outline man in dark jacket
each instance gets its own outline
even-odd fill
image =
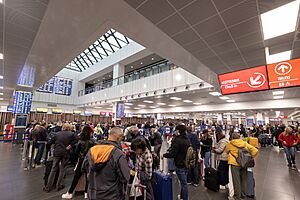
[[[39,125],[35,127],[34,132],[35,132],[34,137],[35,147],[37,148],[37,152],[36,156],[34,160],[34,162],[36,165],[40,165],[41,163],[41,159],[43,155],[45,146],[47,139],[48,134],[47,133],[47,129],[45,128],[46,124],[44,122],[41,126]]]
[[[198,137],[196,133],[194,132],[192,127],[190,126],[188,127],[187,128],[187,135],[190,142],[195,152],[196,157],[195,162],[195,167],[189,170],[188,175],[188,183],[194,183],[192,184],[196,187],[199,186],[199,170],[198,157],[200,146],[200,142]]]
[[[153,145],[154,147],[154,152],[159,156],[160,151],[162,144],[162,139],[161,135],[157,130],[156,126],[154,125],[152,125],[150,131],[151,129],[151,135],[149,139],[152,147]]]
[[[53,157],[53,162],[47,185],[44,189],[45,192],[50,192],[55,178],[56,173],[58,169],[60,170],[59,175],[57,182],[56,187],[58,191],[64,188],[64,184],[63,186],[61,183],[64,176],[66,167],[70,156],[70,150],[72,145],[76,143],[76,139],[74,133],[71,132],[72,125],[65,123],[62,128],[62,131],[57,133],[47,144],[47,149],[50,150],[52,144],[54,144]]]
[[[123,138],[123,130],[117,127],[115,127],[110,130],[109,136],[107,141],[103,141],[98,145],[96,145],[90,149],[87,155],[83,164],[82,168],[88,170],[89,187],[88,188],[88,198],[91,200],[125,200],[125,194],[126,189],[130,176],[130,171],[124,154],[121,149],[120,143]]]
[[[185,162],[187,151],[190,145],[186,132],[186,126],[184,125],[177,125],[175,129],[177,135],[171,145],[171,149],[167,153],[163,155],[166,158],[174,158],[174,161],[177,168],[176,173],[180,182],[181,187],[181,191],[179,197],[179,198],[184,200],[188,200],[188,193],[187,176],[188,170],[185,165]]]

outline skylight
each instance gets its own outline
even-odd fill
[[[297,0],[279,7],[275,9],[269,11],[265,13],[261,14],[261,18],[263,30],[264,40],[266,40],[295,31],[296,27],[297,20],[299,8],[299,4],[300,0]]]
[[[65,68],[81,72],[103,59],[130,43],[133,40],[131,40],[125,36],[113,29],[111,29],[108,31],[98,39],[91,45],[79,55],[74,58]]]

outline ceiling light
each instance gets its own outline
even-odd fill
[[[221,96],[221,93],[217,92],[210,92],[209,94],[213,96]]]
[[[272,38],[292,32],[294,32],[296,28],[299,6],[299,0],[297,0],[279,7],[262,14],[261,13],[261,17],[263,32],[264,40],[266,40]]]
[[[102,78],[105,79],[105,77]]]
[[[0,98],[0,100],[5,100],[2,98]]]
[[[151,59],[152,60],[154,60],[153,56]]]
[[[157,107],[154,106],[150,106],[150,108],[155,109]]]
[[[203,103],[192,103],[195,105],[201,105]]]
[[[269,55],[269,49],[267,46],[265,51],[267,64],[270,64],[278,62],[285,61],[291,59],[291,50],[283,52],[282,52],[275,54]]]
[[[103,107],[96,107],[94,108],[100,109]]]
[[[177,97],[170,97],[170,99],[175,100],[183,100],[181,98]]]
[[[153,101],[146,100],[142,102],[149,103],[153,103]]]
[[[183,100],[183,102],[188,103],[192,103],[192,101],[190,100]]]
[[[121,91],[122,94],[124,92],[122,88]]]
[[[176,105],[167,105],[171,107],[176,107]]]
[[[96,83],[96,81],[93,81],[93,83]]]
[[[133,109],[138,110],[141,109],[137,107]]]
[[[283,99],[285,97],[281,96],[273,96],[273,99]]]
[[[111,75],[108,76],[111,77]]]
[[[234,100],[227,100],[228,103],[234,103],[236,101]]]
[[[131,103],[123,103],[126,105],[134,105]]]
[[[104,96],[106,97],[107,95],[105,92]]]
[[[1,96],[3,96],[3,93],[0,93]]]
[[[0,89],[4,89],[4,87],[2,86],[0,86]]]
[[[125,106],[126,109],[130,109],[130,107],[129,106]]]
[[[273,91],[273,95],[284,95],[284,91]]]
[[[164,103],[157,103],[157,105],[167,105]]]
[[[140,107],[146,107],[146,105],[137,105]]]
[[[177,81],[180,81],[181,79],[181,74],[177,74],[175,77]]]
[[[99,78],[98,81],[99,82],[100,82]]]
[[[226,96],[221,96],[223,97],[218,97],[223,100],[227,100],[230,99],[230,98]]]
[[[1,74],[0,77],[0,79],[3,79],[4,78]]]
[[[4,57],[3,53],[0,53],[0,59],[1,61]],[[0,2],[0,4],[1,3],[3,2]],[[0,1],[1,1],[1,0],[0,0]]]
[[[131,66],[131,69],[133,69],[133,66]]]
[[[143,63],[144,62],[139,63],[142,65]]]
[[[147,88],[147,85],[145,84],[142,86],[145,88]]]

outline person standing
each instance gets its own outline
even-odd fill
[[[71,128],[72,128],[70,124],[65,123],[62,128],[62,131],[58,132],[47,144],[47,149],[50,150],[52,144],[54,144],[53,157],[53,163],[51,171],[49,177],[47,185],[43,190],[46,192],[50,192],[52,188],[57,170],[58,170],[59,167],[59,175],[56,186],[57,192],[65,187],[61,184],[64,176],[67,164],[69,160],[70,154],[70,150],[72,146],[72,144],[76,142],[75,135],[71,132]]]
[[[190,169],[188,172],[188,183],[193,183],[193,186],[198,187],[199,185],[199,171],[198,156],[200,147],[200,143],[199,139],[197,135],[193,129],[193,127],[189,126],[187,128],[187,135],[190,142],[192,146],[196,156],[195,163],[195,167]]]
[[[213,142],[212,138],[207,129],[203,130],[203,136],[201,142],[201,157],[204,158],[204,162],[205,168],[211,167],[211,156],[212,144]]]
[[[88,192],[88,196],[89,200],[125,200],[125,195],[127,184],[129,181],[130,175],[130,171],[126,160],[125,155],[122,151],[120,143],[123,139],[123,132],[121,128],[115,127],[110,130],[108,140],[102,141],[97,145],[93,146],[88,152],[83,163],[82,168],[83,170],[87,170],[89,183]]]
[[[240,149],[246,148],[254,158],[257,155],[258,151],[256,148],[242,140],[239,134],[235,132],[232,135],[232,139],[228,144],[226,148],[226,152],[228,155],[228,164],[230,165],[231,169],[234,191],[234,197],[233,195],[234,200],[240,200],[245,199],[246,195],[247,187],[247,168],[242,168],[237,161],[239,148]]]
[[[151,145],[152,146],[154,146],[154,151],[158,156],[160,155],[160,151],[162,144],[162,139],[161,135],[157,130],[157,129],[156,125],[152,125],[150,129],[151,135],[149,138]]]
[[[225,189],[225,187],[229,182],[229,170],[228,159],[228,155],[226,152],[226,148],[229,141],[225,136],[222,131],[217,131],[216,134],[217,143],[215,147],[213,147],[212,152],[215,153],[216,153],[216,160],[220,161],[217,169],[218,179],[220,185],[220,189]]]
[[[288,167],[292,169],[297,169],[295,161],[295,146],[298,144],[299,140],[295,133],[294,135],[293,133],[293,129],[291,127],[287,127],[284,132],[281,133],[278,138],[279,142],[281,142],[283,146],[286,156],[288,163]]]
[[[37,148],[37,153],[34,160],[35,165],[40,165],[41,163],[41,159],[43,155],[47,139],[48,133],[47,129],[46,128],[46,123],[43,123],[41,126],[39,125],[35,127],[34,132],[35,132],[34,137],[33,139],[35,144],[35,148]]]
[[[78,183],[80,178],[83,174],[85,176],[87,175],[82,173],[81,167],[83,163],[85,157],[90,148],[92,147],[94,143],[91,140],[92,129],[91,128],[89,125],[85,125],[82,130],[81,134],[80,135],[80,139],[77,144],[76,153],[77,154],[79,155],[77,164],[76,164],[74,177],[70,187],[67,193],[63,194],[62,197],[64,199],[72,199],[73,195],[74,194],[72,194],[75,188]],[[87,199],[87,190],[88,184],[86,180],[85,187],[85,191],[84,198]]]
[[[187,176],[188,170],[185,164],[186,154],[187,156],[187,151],[190,145],[186,132],[186,126],[184,125],[179,125],[175,127],[176,136],[171,145],[170,151],[169,151],[163,155],[163,157],[168,158],[174,158],[174,160],[176,168],[176,173],[178,177],[181,186],[181,190],[180,195],[178,195],[179,200],[180,199],[187,200],[189,199],[188,191]]]

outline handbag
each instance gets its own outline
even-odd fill
[[[137,174],[139,173],[136,173],[134,177],[130,191],[130,197],[137,197],[142,196],[142,189],[141,185],[140,180]]]

